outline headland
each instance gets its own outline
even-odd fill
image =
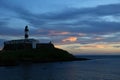
[[[29,31],[28,26],[26,26],[24,32],[25,30],[25,36],[24,34],[25,39],[21,39],[15,40],[6,41],[4,42],[4,46],[1,52],[0,53],[0,66],[10,66],[17,65],[23,63],[38,63],[53,62],[69,61],[75,61],[90,60],[86,58],[77,58],[68,52],[66,51],[55,47],[53,43],[51,41],[48,43],[39,43],[39,40],[35,39],[33,39],[29,38]]]

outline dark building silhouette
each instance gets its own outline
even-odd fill
[[[4,46],[3,50],[16,50],[29,49],[43,49],[50,48],[54,48],[54,46],[51,42],[51,41],[48,43],[39,43],[39,40],[33,39],[29,39],[29,31],[28,26],[26,26],[24,32],[25,30],[25,36],[24,34],[25,39],[21,39],[15,40],[6,41],[4,42]]]

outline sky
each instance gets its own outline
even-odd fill
[[[24,38],[24,28],[27,24],[28,25],[30,30],[30,38],[34,38],[39,40],[41,42],[47,42],[52,41],[56,47],[66,50],[71,53],[74,54],[103,54],[107,55],[114,54],[120,54],[120,4],[120,0],[0,0],[0,47],[2,50],[3,44],[3,42],[7,40],[18,39]]]

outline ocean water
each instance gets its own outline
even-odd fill
[[[120,56],[115,55],[109,56],[101,55],[103,56],[88,56],[84,55],[86,56],[77,56],[80,57],[86,57],[91,59],[93,60],[82,61],[78,61],[64,62],[46,63],[42,63],[29,65],[23,65],[8,67],[0,67],[0,80],[120,80]]]

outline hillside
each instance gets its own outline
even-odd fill
[[[64,50],[56,48],[44,48],[42,49],[36,49],[20,50],[13,50],[15,51],[11,50],[4,50],[0,52],[0,65],[15,65],[25,62],[33,63],[40,62],[54,62],[63,61],[67,61],[82,60],[88,60],[84,58],[79,58],[79,59],[74,57],[73,55]]]

